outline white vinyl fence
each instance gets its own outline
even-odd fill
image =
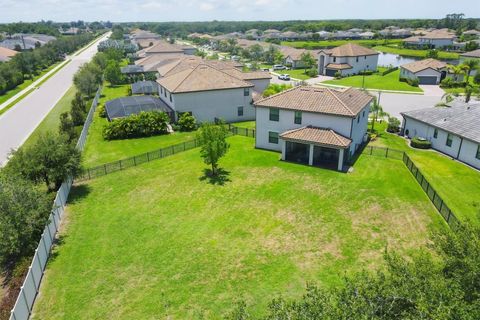
[[[73,179],[69,178],[63,182],[56,195],[48,222],[43,232],[27,274],[18,296],[14,307],[11,312],[10,320],[25,320],[29,319],[40,285],[56,234],[59,228],[67,200],[73,181]],[[89,129],[101,94],[101,86],[97,91],[93,101],[82,130],[81,134],[77,143],[76,148],[83,151]]]

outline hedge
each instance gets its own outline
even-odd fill
[[[150,111],[148,112],[141,112],[138,114],[134,114],[124,118],[114,119],[103,128],[103,135],[104,139],[109,140],[143,137],[164,134],[168,132],[167,126],[169,121],[169,117],[165,112]]]
[[[413,148],[424,149],[430,149],[431,147],[431,143],[430,141],[421,139],[417,137],[415,137],[411,139],[411,143],[410,144]]]

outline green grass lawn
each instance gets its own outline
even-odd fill
[[[406,151],[438,193],[456,215],[460,219],[464,221],[468,219],[474,223],[480,223],[480,172],[473,169],[440,153],[433,150],[422,150],[410,148],[404,138],[385,132],[386,122],[382,124],[377,124],[377,129],[381,132],[377,140],[370,143],[371,145],[384,146],[400,150]]]
[[[57,133],[59,129],[60,119],[60,114],[64,112],[68,112],[71,107],[71,101],[75,98],[76,89],[74,85],[68,89],[64,95],[57,103],[54,107],[27,139],[23,145],[25,147],[31,146],[34,142],[35,143],[40,135],[50,131]],[[89,109],[90,105],[89,103],[88,107]]]
[[[220,166],[228,172],[224,185],[212,184],[203,174],[206,165],[201,160],[198,148],[157,161],[106,176],[75,187],[69,201],[64,234],[49,263],[32,319],[218,319],[231,309],[238,298],[246,299],[252,314],[259,315],[273,297],[281,295],[287,299],[303,295],[307,281],[327,286],[339,285],[344,274],[364,268],[370,270],[381,267],[385,246],[405,254],[427,244],[430,230],[445,227],[442,219],[401,161],[362,155],[355,165],[355,172],[349,174],[279,161],[279,153],[253,149],[254,139],[236,136],[229,138],[231,149]]]
[[[415,92],[423,92],[419,87],[410,86],[408,83],[399,81],[400,70],[397,70],[382,77],[380,74],[375,74],[368,76],[363,77],[362,75],[351,76],[339,79],[328,80],[321,83],[354,87],[361,88],[362,86],[363,78],[365,78],[365,88],[369,89],[392,90]]]
[[[304,69],[292,69],[290,70],[280,71],[276,71],[280,73],[284,72],[290,75],[291,78],[294,78],[302,80],[306,80],[312,78],[306,74]]]
[[[404,56],[417,57],[425,58],[428,50],[413,49],[402,48],[391,45],[386,46],[384,45],[379,45],[372,48],[378,51],[389,53],[396,54]],[[459,54],[454,52],[438,51],[438,58],[448,60],[455,60],[459,59]]]
[[[251,129],[255,129],[256,127],[256,122],[254,121],[244,121],[240,122],[236,122],[231,124],[238,127],[239,127]]]
[[[297,48],[314,49],[326,48],[335,47],[348,43],[355,43],[364,46],[370,47],[388,44],[396,44],[401,43],[401,39],[388,39],[386,43],[384,39],[377,40],[373,39],[371,40],[330,40],[308,41],[285,41],[281,42],[281,45],[289,46]]]
[[[104,118],[99,117],[97,108],[93,122],[89,130],[86,147],[83,154],[83,161],[85,166],[89,167],[126,158],[158,149],[185,141],[190,140],[195,138],[195,132],[177,132],[170,134],[144,138],[117,140],[107,141],[102,138],[103,127],[109,122]],[[103,104],[107,101],[117,98],[127,96],[129,85],[110,86],[105,85],[103,89],[99,105]]]
[[[457,88],[442,88],[445,92],[453,94],[464,94],[465,92],[465,87],[459,87]],[[472,96],[476,96],[475,92],[479,92],[480,88],[480,85],[476,84],[473,80],[473,76],[470,76],[469,81],[468,81],[471,87],[472,86],[474,90],[474,93],[472,93]]]

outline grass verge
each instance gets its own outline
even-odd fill
[[[246,300],[252,314],[261,314],[270,300],[280,294],[287,299],[303,295],[306,282],[313,281],[325,286],[338,286],[344,274],[364,268],[371,270],[381,267],[385,245],[404,253],[426,245],[430,228],[444,228],[444,223],[412,176],[400,161],[368,156],[359,157],[353,173],[349,174],[279,161],[279,153],[253,149],[253,139],[237,136],[229,138],[231,149],[221,162],[222,178],[212,180],[204,175],[205,165],[196,149],[100,178],[83,185],[75,185],[69,204],[66,230],[49,264],[32,319],[83,319],[100,318],[133,319],[165,318],[178,319],[219,319],[232,308],[234,302],[241,297]]]

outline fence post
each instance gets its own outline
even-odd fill
[[[186,145],[185,141],[184,143],[183,141],[183,151],[185,151]]]
[[[107,173],[106,164],[104,164],[104,170],[106,176]]]
[[[370,147],[370,154],[371,156],[373,152],[373,148],[371,145]]]
[[[135,167],[137,165],[136,162],[136,156],[133,157],[134,163]]]
[[[385,157],[388,158],[388,153],[389,149],[387,146],[386,151]]]
[[[175,154],[174,150],[175,150],[173,145],[171,146],[172,152],[172,154]]]
[[[443,209],[443,205],[444,203],[442,199],[441,198],[441,202],[439,210],[441,214],[442,207]]]
[[[149,152],[147,152],[147,161],[149,162],[150,161]]]
[[[451,210],[449,208],[448,213],[446,221],[447,219],[447,223],[449,223],[450,218],[451,214]]]
[[[20,288],[23,298],[24,301],[26,306],[27,306],[27,309],[30,315],[31,311],[31,310],[26,297],[24,287],[22,284],[21,290]]]
[[[163,158],[163,149],[158,150],[160,151],[160,158]]]
[[[122,160],[119,160],[120,171],[121,169],[122,171]]]

